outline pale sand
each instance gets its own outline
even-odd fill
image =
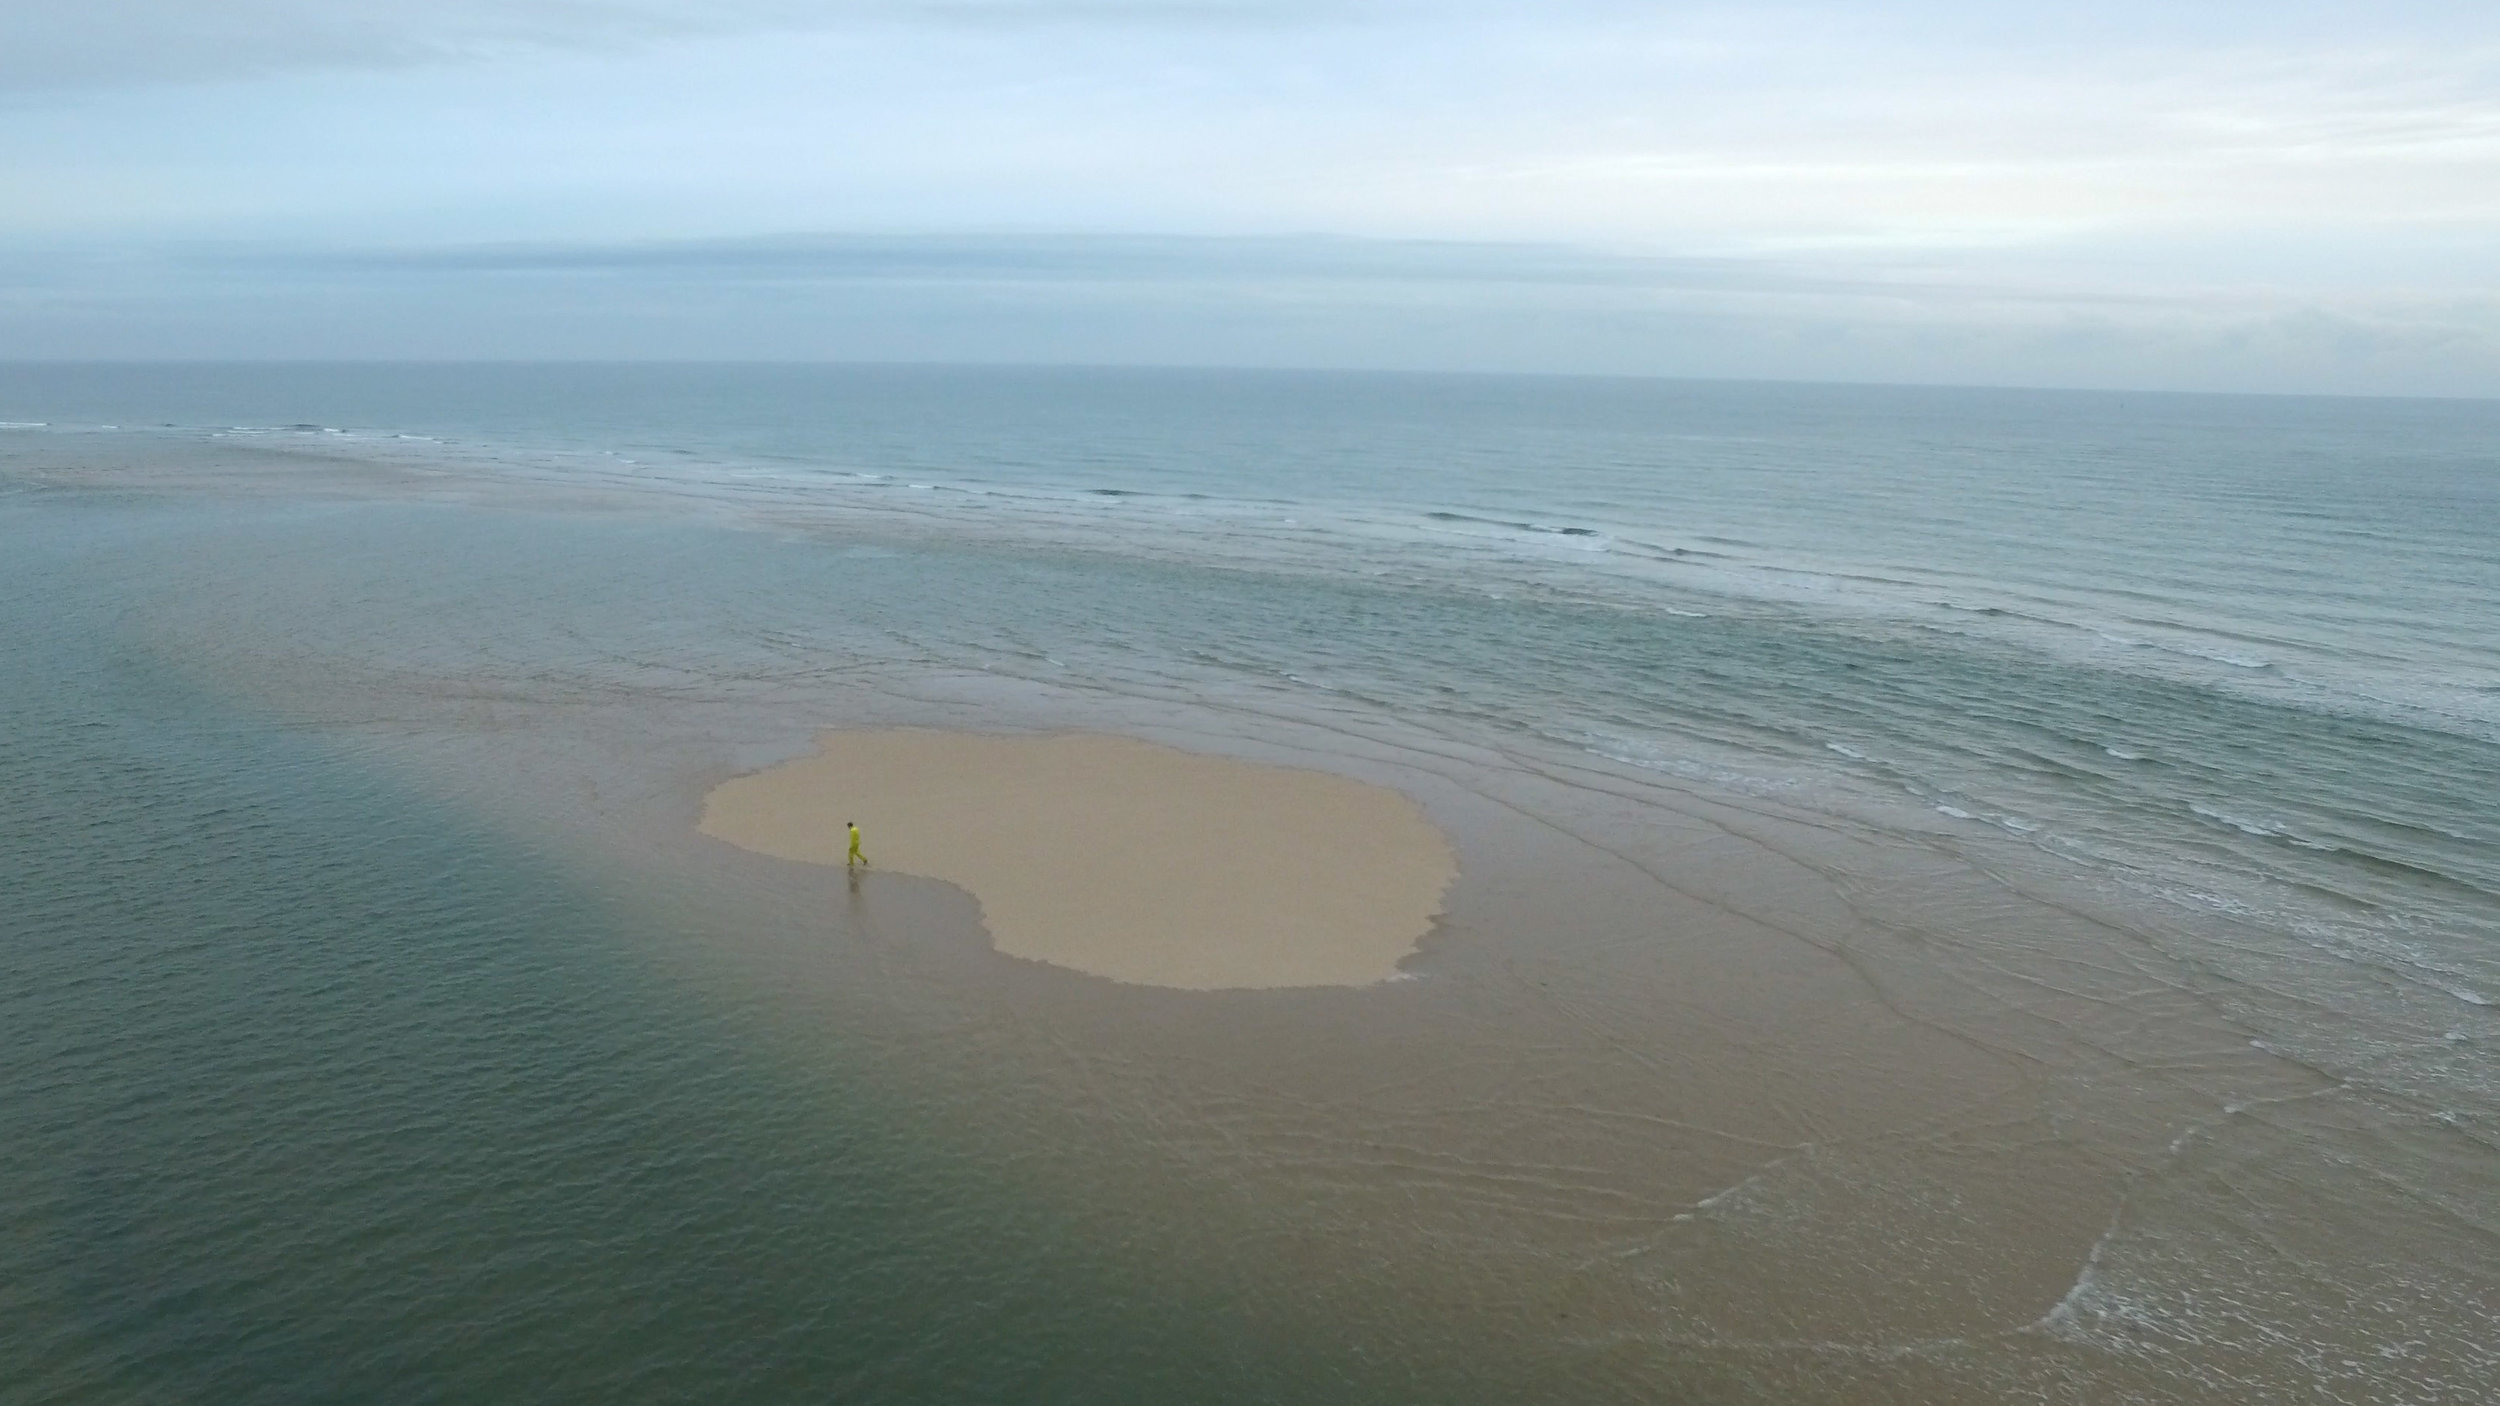
[[[974,894],[998,951],[1130,983],[1190,989],[1359,986],[1388,979],[1431,927],[1456,868],[1451,845],[1414,802],[1392,791],[1317,771],[1253,764],[1107,735],[1003,736],[923,730],[847,730],[822,733],[817,754],[723,783],[705,798],[702,833],[776,858],[843,865],[846,819],[861,824],[864,851],[878,869],[945,880]]]

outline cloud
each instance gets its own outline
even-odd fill
[[[323,250],[258,248],[0,257],[0,343],[38,357],[900,361],[1298,366],[2378,394],[2500,395],[2500,297],[2360,290],[2328,294],[2221,285],[2159,288],[2015,267],[1659,257],[1571,246],[1457,241],[937,233],[789,235],[765,239]]]
[[[83,9],[20,2],[0,15],[0,64],[28,83],[271,75],[263,81],[31,96],[1,106],[0,346],[40,355],[646,356],[1256,362],[2112,384],[2491,391],[2500,243],[2500,27],[2485,7],[2280,5],[2158,6],[2131,0],[2006,20],[1975,0],[1900,0],[1779,12],[1667,0],[1129,0],[449,0],[429,9],[359,0],[102,0]]]
[[[1722,0],[13,0],[0,7],[0,95],[146,82],[250,79],[301,70],[437,64],[560,50],[612,50],[742,32],[909,24],[982,28],[1079,25],[1120,28],[1284,26],[1362,19],[1399,19],[1422,28],[1489,20],[1521,29],[1593,24],[1628,35],[1672,24],[1781,30],[1807,41],[1817,34],[2000,52],[2042,54],[2334,40],[2366,44],[2374,36],[2468,37],[2489,34],[2483,0],[2382,0],[2364,10],[2339,0],[2210,0],[2191,6],[2156,0],[2110,0],[2091,6],[2009,7],[1991,0],[1780,0],[1754,5]]]
[[[898,234],[829,233],[700,240],[491,244],[443,248],[203,253],[190,256],[202,266],[368,275],[599,275],[796,282],[908,281],[1153,283],[1262,280],[1621,286],[1658,283],[1705,284],[1763,278],[1760,267],[1730,260],[1657,258],[1548,244],[1320,236],[1195,237],[1123,234],[950,232]]]
[[[1325,0],[422,0],[15,0],[0,7],[0,94],[146,82],[248,79],[304,69],[408,66],[470,60],[549,50],[627,48],[678,39],[763,30],[909,22],[985,26],[1050,23],[1270,23],[1359,9]]]
[[[703,297],[738,288],[775,288],[795,293],[872,287],[945,290],[960,296],[1301,301],[1349,306],[1510,305],[1622,310],[1666,306],[1855,309],[1860,318],[2068,316],[2080,311],[2123,317],[2150,307],[2174,314],[2198,300],[2173,293],[2082,289],[1979,279],[1916,264],[1657,255],[1551,243],[1307,236],[1187,236],[1073,233],[958,233],[800,234],[735,239],[500,244],[425,248],[196,250],[171,256],[164,268],[176,278],[264,280],[307,287],[584,288]]]

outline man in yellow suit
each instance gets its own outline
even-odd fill
[[[863,867],[869,865],[861,849],[861,831],[855,822],[846,822],[848,833],[848,852],[846,860],[846,869],[855,864]]]

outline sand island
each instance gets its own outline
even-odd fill
[[[1364,985],[1388,979],[1431,927],[1456,868],[1451,845],[1415,802],[1396,792],[1320,771],[1250,763],[1101,734],[1009,736],[912,729],[828,730],[812,755],[722,783],[705,798],[701,832],[778,859],[842,865],[846,820],[858,821],[877,869],[949,881],[973,894],[999,951],[1124,982],[1191,989]]]

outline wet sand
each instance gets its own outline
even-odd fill
[[[721,784],[705,800],[701,831],[757,853],[813,864],[846,864],[846,821],[858,821],[873,866],[953,883],[975,895],[999,951],[1127,983],[1197,990],[1366,985],[1389,979],[1430,929],[1456,868],[1450,845],[1414,802],[1391,791],[1315,770],[1250,764],[1111,735],[1005,736],[913,729],[827,731],[813,755]]]

